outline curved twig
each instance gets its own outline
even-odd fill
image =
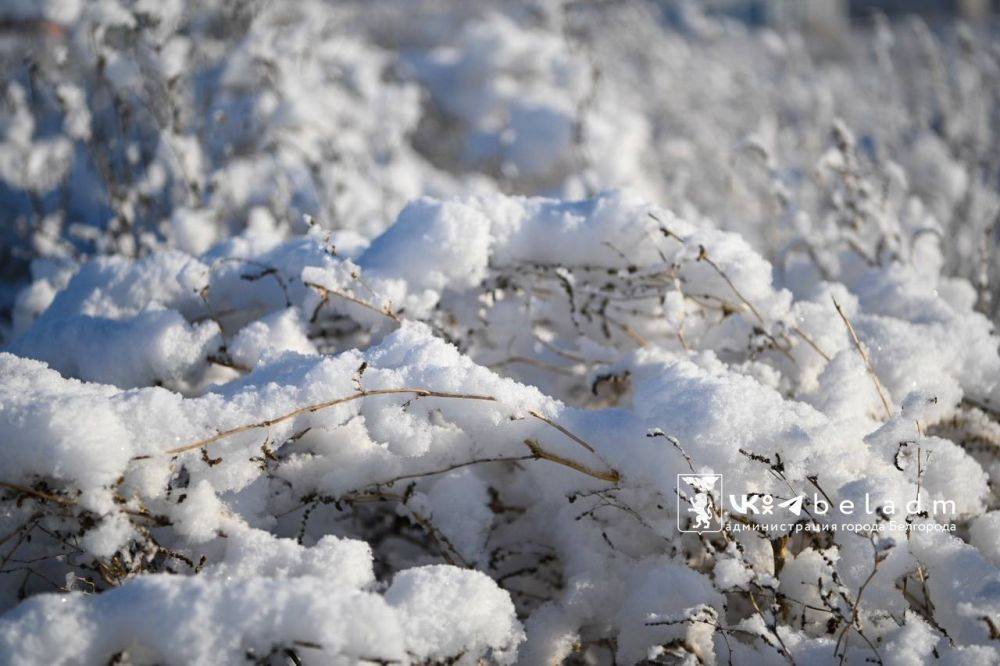
[[[437,391],[421,388],[390,388],[388,389],[363,389],[349,395],[301,407],[276,417],[228,429],[188,444],[163,451],[161,455],[175,455],[199,449],[234,435],[283,423],[304,414],[308,414],[368,397],[407,394],[420,398],[456,399],[489,402],[500,402],[495,396],[487,395]],[[529,445],[534,455],[571,468],[599,479],[615,483],[620,482],[621,474],[610,466],[607,472],[596,471],[582,464],[546,451],[535,441],[534,446]],[[533,418],[556,430],[600,459],[603,464],[607,465],[592,445],[571,431],[535,410],[530,409],[526,412]],[[132,460],[149,459],[151,455],[139,455]]]

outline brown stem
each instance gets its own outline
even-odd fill
[[[831,362],[831,357],[819,347],[817,343],[801,329],[797,324],[792,327],[793,332],[800,336],[809,346],[828,362]]]
[[[397,482],[410,479],[422,478],[445,473],[458,469],[478,464],[497,462],[519,462],[536,459],[535,455],[526,455],[514,457],[497,457],[476,459],[454,464],[440,469],[397,476],[387,480],[368,484],[370,486],[390,486]]]
[[[163,455],[175,455],[204,447],[233,435],[271,426],[288,421],[303,414],[311,413],[371,396],[409,394],[419,397],[472,400],[476,401],[499,402],[495,396],[436,391],[420,388],[395,388],[393,389],[381,389],[361,390],[347,396],[298,408],[276,417],[258,422],[235,427],[200,440],[164,451]],[[609,467],[609,472],[597,472],[587,467],[556,455],[545,452],[545,455],[535,454],[544,458],[570,467],[594,477],[614,483],[620,481],[620,473]],[[593,446],[571,431],[535,410],[527,410],[530,416],[556,430],[594,455],[600,458]],[[149,455],[141,455],[132,459],[148,459]]]
[[[862,359],[871,378],[885,410],[887,419],[891,418],[892,414],[892,410],[881,383],[875,371],[869,356],[865,350],[853,326],[848,318],[835,298],[832,298],[835,308],[845,325],[849,333],[855,347]]]
[[[377,313],[390,319],[398,324],[401,324],[401,318],[387,307],[383,308],[379,308],[373,305],[346,293],[329,287],[310,282],[304,282],[305,285],[318,291],[323,299],[313,316],[314,318],[322,305],[328,301],[328,298],[331,294],[369,310]]]
[[[751,311],[763,328],[766,328],[766,324],[760,313],[753,304],[747,300],[733,282],[726,274],[708,255],[704,246],[700,246],[697,260],[706,262],[720,275],[740,301]]]
[[[605,472],[593,469],[575,461],[547,451],[541,447],[537,441],[532,439],[525,439],[524,442],[532,452],[536,458],[547,460],[575,470],[584,474],[616,485],[620,480],[620,474],[614,469]]]
[[[8,482],[0,481],[0,487],[6,488],[12,490],[44,500],[64,505],[73,505],[77,502],[72,499],[51,494],[36,490],[26,486]]]

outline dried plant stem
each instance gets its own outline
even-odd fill
[[[691,353],[691,349],[686,340],[684,333],[684,325],[686,317],[686,313],[682,307],[679,321],[677,327],[677,337],[685,352]],[[686,299],[687,297],[683,289],[683,285],[677,273],[677,265],[670,272],[670,276],[677,292],[681,295],[682,299]]]
[[[533,337],[544,347],[557,355],[580,364],[588,365],[593,364],[593,361],[587,359],[582,356],[573,353],[562,349],[536,335]]]
[[[241,373],[246,374],[250,373],[253,369],[248,366],[236,362],[227,354],[217,353],[215,354],[210,354],[205,358],[208,362],[222,367],[226,367]]]
[[[350,302],[388,318],[398,324],[402,323],[399,316],[387,307],[380,308],[346,293],[329,287],[310,282],[304,282],[305,285],[316,290],[320,295],[322,299],[313,314],[314,321],[322,306],[329,301],[329,296],[333,295]]]
[[[384,389],[362,390],[346,396],[301,407],[276,417],[222,431],[213,436],[196,441],[186,445],[166,450],[163,454],[174,455],[201,448],[218,441],[240,433],[268,427],[282,423],[304,414],[312,413],[367,397],[384,395],[409,394],[421,397],[456,398],[471,400],[496,401],[495,397],[481,395],[446,393],[417,388],[396,388],[394,389]]]
[[[175,455],[189,451],[203,448],[213,443],[234,435],[283,423],[304,414],[308,414],[368,397],[406,394],[421,398],[435,398],[495,402],[500,402],[495,396],[437,391],[421,388],[392,388],[382,389],[361,390],[346,396],[302,407],[273,418],[232,428],[200,440],[164,451],[162,455]],[[617,483],[621,475],[614,469],[604,472],[595,471],[583,465],[543,450],[539,448],[540,453],[532,449],[536,456],[559,463],[600,479]],[[600,458],[593,446],[569,430],[535,410],[527,410],[530,416],[556,430],[591,453]],[[151,457],[147,455],[134,458],[141,459]]]
[[[697,261],[704,261],[712,267],[727,284],[740,301],[750,310],[761,326],[766,328],[766,324],[761,314],[751,302],[747,300],[734,283],[728,276],[709,256],[704,246],[700,246]]]
[[[648,346],[648,342],[637,332],[629,325],[610,317],[605,314],[604,317],[610,323],[616,326],[626,334],[637,346],[642,347]]]
[[[222,257],[215,260],[209,268],[208,273],[211,274],[220,263],[230,263],[245,264],[260,269],[257,274],[246,273],[241,275],[241,279],[250,282],[255,282],[269,276],[275,280],[282,292],[286,303],[286,307],[290,307],[292,303],[288,288],[288,282],[279,269],[274,266],[253,259],[242,257]],[[206,285],[206,289],[210,288]]]
[[[557,374],[572,376],[575,374],[570,367],[560,366],[537,359],[518,355],[514,355],[502,360],[488,365],[489,368],[500,368],[508,365],[517,364],[529,365],[553,372]]]
[[[374,492],[350,492],[343,495],[338,498],[348,504],[362,503],[395,502],[406,505],[408,515],[431,539],[437,547],[441,555],[448,564],[470,568],[469,564],[454,545],[433,523],[430,519],[407,505],[407,496],[396,493],[381,491]],[[308,521],[308,516],[316,506],[336,501],[332,498],[315,498],[293,509],[306,508],[306,514],[303,519]],[[300,532],[300,538],[305,526],[304,522]]]
[[[611,469],[605,472],[593,469],[575,461],[547,451],[535,440],[531,439],[525,439],[524,443],[532,451],[533,457],[550,461],[575,470],[584,474],[616,485],[620,480],[620,474],[615,470]]]
[[[437,546],[442,556],[448,564],[465,568],[471,568],[471,566],[464,558],[458,550],[444,534],[426,517],[420,513],[410,509],[410,515],[414,521],[427,533]]]
[[[561,425],[549,419],[535,410],[528,410],[528,413],[534,418],[542,422],[555,429],[596,456],[597,452],[590,444]]]
[[[760,637],[792,664],[795,665],[795,661],[777,630],[776,625],[768,622],[767,617],[762,611],[758,602],[752,591],[748,590],[747,595],[752,607],[761,620],[764,626],[777,641],[773,643],[766,634],[760,634]]]
[[[509,462],[514,463],[538,459],[535,455],[524,455],[513,457],[496,457],[476,459],[454,464],[439,469],[402,475],[397,476],[387,480],[368,484],[369,487],[391,486],[400,481],[427,477],[445,473],[466,467],[479,464],[499,462]]]
[[[0,488],[5,488],[11,490],[43,500],[65,505],[73,505],[77,502],[70,498],[60,496],[36,490],[29,487],[8,482],[0,481]]]
[[[875,663],[882,665],[883,661],[877,648],[865,634],[861,625],[861,612],[860,607],[863,594],[866,588],[875,576],[881,564],[887,557],[887,553],[880,553],[876,547],[874,537],[872,537],[874,563],[871,571],[860,587],[854,600],[850,601],[845,595],[844,599],[850,604],[850,617],[842,613],[842,618],[845,624],[838,637],[835,645],[834,654],[836,655],[843,644],[843,651],[840,655],[840,663],[844,663],[847,655],[847,636],[852,627],[861,639],[862,638],[875,655]]]
[[[843,310],[835,298],[832,298],[835,308],[845,325],[849,333],[855,347],[862,359],[871,378],[885,410],[887,419],[891,418],[892,414],[892,410],[889,402],[885,394],[884,389],[875,371],[869,356],[865,350],[853,326]]]
[[[807,334],[798,325],[794,325],[792,328],[793,332],[799,336],[815,351],[826,361],[829,362],[833,359]]]
[[[735,295],[746,308],[750,310],[760,325],[760,331],[773,345],[775,350],[785,356],[793,365],[797,365],[797,362],[788,349],[782,346],[774,336],[768,331],[768,327],[763,317],[754,305],[745,297],[732,280],[711,258],[708,254],[705,246],[699,246],[699,253],[696,261],[703,261],[709,264],[727,284]]]

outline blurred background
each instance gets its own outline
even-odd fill
[[[688,218],[741,232],[773,263],[778,285],[807,257],[825,277],[837,278],[836,252],[851,251],[871,265],[899,262],[972,281],[980,310],[996,319],[997,241],[1000,216],[1000,1],[991,0],[707,0],[703,2],[518,0],[510,2],[403,0],[270,2],[255,0],[6,0],[0,14],[0,344],[26,328],[83,261],[108,253],[136,257],[166,246],[197,255],[235,235],[262,232],[292,235],[319,224],[349,256],[387,227],[407,201],[422,195],[443,197],[493,191],[574,199],[615,187],[630,188]]]

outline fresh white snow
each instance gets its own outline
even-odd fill
[[[996,176],[998,56],[994,37],[883,22],[847,33],[837,59],[815,57],[804,36],[709,17],[691,2],[661,11],[655,3],[374,3],[58,2],[0,7],[0,19],[46,29],[53,51],[32,76],[10,63],[0,120],[0,199],[14,223],[0,237],[7,258],[0,360],[0,664],[436,663],[994,664],[1000,662],[1000,355],[997,334]],[[723,475],[708,510],[724,532],[692,533],[696,491],[679,476]],[[739,497],[770,506],[802,498],[765,514],[737,510]]]

